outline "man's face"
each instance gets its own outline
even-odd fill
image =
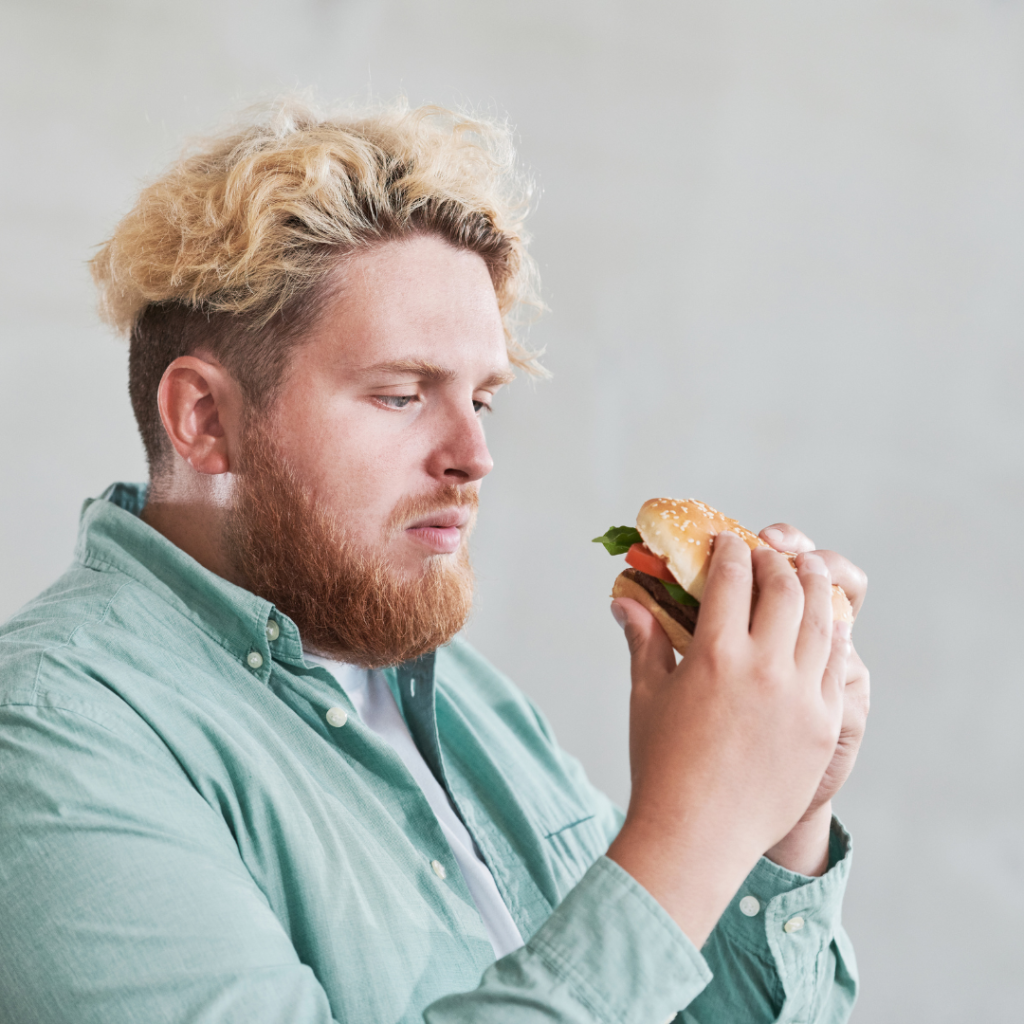
[[[481,479],[493,468],[479,417],[511,376],[500,315],[487,267],[478,255],[456,250],[434,236],[425,236],[388,244],[351,259],[338,271],[337,290],[314,330],[295,348],[281,393],[267,419],[252,425],[241,461],[234,539],[242,573],[255,589],[291,615],[315,647],[368,664],[387,664],[444,642],[468,614],[471,578],[466,547]],[[360,637],[354,622],[374,620],[371,633]],[[423,639],[396,635],[419,631]]]

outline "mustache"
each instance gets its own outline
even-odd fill
[[[472,513],[470,527],[475,518],[479,505],[478,489],[451,484],[447,485],[430,495],[411,495],[399,501],[390,514],[386,529],[389,534],[397,534],[404,530],[409,524],[433,514],[445,511],[452,508],[469,508]]]

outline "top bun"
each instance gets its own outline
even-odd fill
[[[702,502],[692,499],[655,498],[644,502],[637,516],[637,530],[651,551],[665,559],[673,575],[681,586],[698,601],[703,598],[714,538],[720,532],[731,531],[745,541],[751,550],[771,546],[738,523]],[[840,587],[832,585],[833,619],[853,622],[852,605]],[[795,553],[786,553],[795,569]]]
[[[707,577],[714,537],[720,532],[731,531],[741,537],[751,549],[770,546],[738,523],[702,502],[692,499],[655,498],[644,502],[637,516],[637,529],[650,550],[666,560],[670,570],[682,587],[697,600],[701,601]]]

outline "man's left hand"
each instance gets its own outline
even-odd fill
[[[843,785],[853,768],[864,733],[869,707],[869,672],[852,646],[845,683],[843,721],[835,753],[807,810],[792,831],[765,855],[783,867],[809,875],[821,875],[828,868],[828,838],[831,819],[831,800]],[[831,574],[832,582],[843,589],[851,603],[855,618],[862,607],[867,587],[867,575],[837,552],[816,549],[814,543],[800,531],[788,524],[778,523],[764,529],[759,536],[776,550],[800,555],[812,551],[824,560]]]

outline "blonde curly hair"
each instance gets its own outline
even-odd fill
[[[457,248],[477,252],[488,266],[504,324],[510,362],[533,374],[546,373],[519,338],[524,309],[539,309],[535,267],[526,250],[523,222],[530,196],[529,184],[516,172],[508,127],[432,106],[411,109],[404,102],[344,115],[323,113],[304,99],[291,97],[250,113],[247,122],[220,136],[199,140],[163,175],[147,186],[91,262],[102,318],[130,338],[129,390],[152,473],[160,469],[170,451],[155,402],[160,379],[170,361],[203,347],[212,351],[238,379],[247,400],[258,405],[272,399],[290,350],[315,321],[325,297],[324,279],[345,255],[415,234],[432,232]]]

